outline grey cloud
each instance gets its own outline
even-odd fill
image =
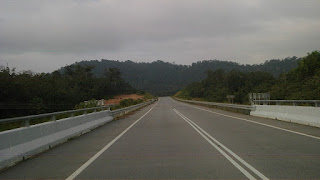
[[[275,0],[201,0],[197,1],[191,0],[74,0],[67,1],[63,0],[31,0],[27,1],[19,0],[1,0],[0,5],[0,59],[10,59],[14,65],[21,65],[28,61],[34,63],[34,59],[39,63],[53,60],[51,68],[57,68],[66,62],[70,63],[84,59],[109,58],[124,60],[129,59],[140,61],[148,61],[160,59],[172,61],[182,64],[189,64],[193,61],[205,59],[217,59],[237,61],[241,63],[260,63],[264,60],[274,58],[282,58],[295,55],[300,56],[305,55],[307,51],[312,51],[320,45],[318,20],[320,16],[318,9],[320,1],[316,0],[285,0],[281,1]],[[47,71],[47,68],[40,67]]]

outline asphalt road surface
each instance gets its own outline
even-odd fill
[[[0,179],[320,179],[320,129],[311,127],[240,114],[194,105],[179,102],[167,97],[158,99],[159,101],[119,120],[113,121],[91,132],[81,136],[30,159],[22,162],[0,173]]]

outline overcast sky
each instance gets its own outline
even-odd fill
[[[304,56],[309,52],[320,49],[320,0],[0,0],[0,65],[15,67],[19,70],[32,70],[36,72],[50,72],[68,64],[83,60],[99,59],[110,59],[123,61],[128,59],[139,62],[148,62],[160,60],[182,64],[189,64],[201,60],[215,59],[233,61],[243,64],[261,63],[269,59],[278,58],[282,59],[289,56]]]

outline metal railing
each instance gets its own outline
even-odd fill
[[[81,109],[64,111],[49,113],[36,115],[32,115],[20,117],[8,118],[4,119],[0,119],[0,124],[7,123],[19,122],[23,122],[23,126],[25,127],[29,127],[30,125],[30,121],[38,119],[46,118],[50,117],[50,121],[56,121],[57,119],[56,117],[59,115],[68,115],[68,117],[74,117],[76,113],[80,113],[87,114],[88,111],[92,111],[95,112],[98,110],[110,110],[111,106],[112,107],[116,105],[109,105],[107,106],[102,106],[90,108]],[[111,111],[111,115],[126,114],[126,113],[139,108],[148,104],[150,104],[155,101],[157,100],[153,99],[146,102],[131,106],[124,108],[118,109]]]
[[[306,105],[318,107],[320,107],[320,100],[254,100],[254,105],[273,105],[271,104],[278,105],[291,105],[293,106]]]
[[[209,105],[217,106],[221,107],[225,107],[238,109],[249,110],[253,110],[254,108],[253,106],[249,105],[240,105],[236,104],[220,103],[213,102],[199,101],[187,100],[183,100],[178,98],[174,98],[180,101],[194,103]]]
[[[68,118],[69,117],[74,117],[75,115],[75,113],[82,112],[83,114],[87,114],[88,111],[92,111],[95,112],[98,110],[103,110],[107,109],[110,110],[110,106],[111,107],[115,105],[110,105],[106,106],[102,106],[90,108],[80,109],[74,110],[62,111],[50,113],[41,114],[37,115],[32,115],[20,117],[8,118],[4,119],[0,119],[0,124],[3,123],[7,123],[23,121],[23,126],[28,127],[30,126],[30,121],[32,120],[44,118],[50,117],[50,121],[56,121],[56,116],[65,114],[63,115],[69,114]]]
[[[135,110],[140,108],[141,107],[145,106],[152,103],[156,101],[156,99],[150,99],[152,100],[147,100],[149,101],[145,102],[138,104],[123,108],[119,109],[118,109],[111,111],[111,115],[115,117],[120,115],[127,114],[127,113]]]

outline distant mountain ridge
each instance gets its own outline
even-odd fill
[[[196,82],[202,80],[206,77],[206,72],[209,70],[216,71],[214,70],[222,69],[228,72],[234,69],[243,72],[250,72],[261,71],[270,73],[276,77],[283,73],[287,72],[294,68],[296,68],[299,60],[297,57],[289,57],[281,60],[276,59],[267,61],[262,64],[248,65],[243,65],[235,62],[215,60],[207,60],[199,61],[190,65],[179,65],[159,60],[150,63],[148,62],[135,62],[128,60],[123,62],[119,61],[102,59],[101,61],[95,60],[77,62],[69,66],[78,65],[84,66],[86,65],[94,67],[92,73],[101,77],[107,68],[118,68],[122,73],[122,77],[135,88],[146,91],[159,96],[164,96],[173,95],[173,94],[192,82]],[[64,67],[59,70],[63,72]]]

